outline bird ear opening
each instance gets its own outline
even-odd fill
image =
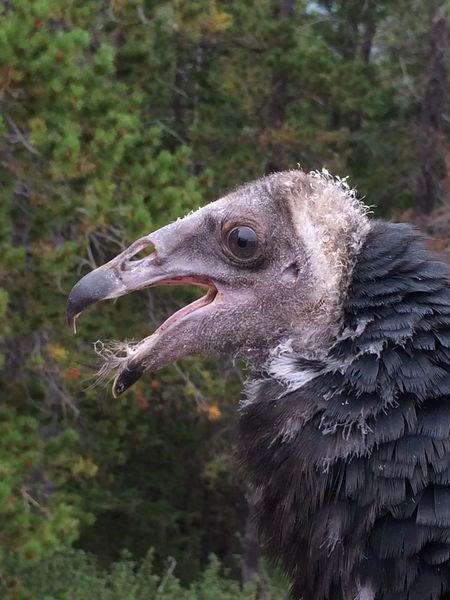
[[[298,279],[300,273],[300,269],[297,263],[298,262],[293,262],[285,269],[281,275],[281,279],[286,282],[290,282],[295,283]]]

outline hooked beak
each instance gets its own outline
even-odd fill
[[[158,278],[154,276],[152,282],[149,271],[156,256],[153,252],[145,259],[133,260],[134,256],[142,250],[152,245],[148,235],[136,241],[124,251],[109,262],[85,275],[71,290],[67,304],[67,318],[69,326],[76,332],[76,319],[88,306],[101,300],[113,299],[156,283]]]
[[[150,336],[133,346],[128,347],[127,355],[118,359],[119,367],[113,386],[113,393],[115,397],[121,394],[140,378],[144,373],[156,370],[189,354],[201,353],[202,349],[199,343],[199,320],[204,312],[209,310],[217,295],[217,288],[211,279],[193,271],[187,260],[182,259],[179,252],[172,252],[175,246],[179,246],[180,237],[176,222],[136,241],[115,258],[84,276],[71,290],[67,305],[67,321],[76,333],[76,319],[88,306],[101,300],[117,298],[138,290],[158,285],[179,285],[192,284],[207,288],[207,294],[173,314]],[[150,247],[154,251],[140,259],[133,258],[140,252]]]

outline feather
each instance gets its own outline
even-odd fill
[[[380,559],[393,558],[403,556],[413,556],[418,553],[421,549],[428,536],[428,530],[425,528],[418,528],[416,523],[411,519],[407,519],[398,520],[391,517],[386,517],[373,531],[370,542],[371,548]]]
[[[450,268],[434,259],[424,247],[421,236],[406,225],[375,223],[356,263],[344,310],[342,333],[327,356],[318,360],[294,359],[294,369],[315,371],[315,377],[297,389],[285,390],[281,382],[263,381],[251,403],[242,405],[240,423],[240,452],[248,478],[260,493],[257,509],[262,537],[293,577],[293,599],[316,598],[322,600],[355,600],[354,581],[366,582],[377,600],[449,600],[450,548]]]
[[[422,559],[427,563],[431,565],[438,565],[446,563],[450,558],[450,545],[436,542],[431,542],[425,546],[422,550],[420,554]]]
[[[450,397],[439,404],[435,406],[432,404],[423,406],[417,414],[417,429],[419,433],[435,438],[449,439],[450,435]]]
[[[426,490],[418,505],[417,518],[416,520],[419,524],[439,527],[444,526],[450,527],[450,489],[442,486],[435,486]]]

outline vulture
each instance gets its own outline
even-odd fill
[[[73,288],[68,299],[68,322],[74,327],[76,316],[92,303],[156,285],[192,284],[205,288],[205,295],[169,317],[152,335],[135,344],[125,344],[116,357],[111,352],[108,367],[115,369],[114,396],[121,394],[141,377],[188,355],[229,354],[248,365],[250,374],[238,412],[237,437],[240,462],[255,500],[256,516],[261,541],[292,580],[291,597],[296,600],[450,600],[450,267],[430,250],[424,237],[409,225],[373,219],[346,180],[331,176],[327,171],[307,173],[293,170],[265,176],[134,242],[115,258],[84,276]]]

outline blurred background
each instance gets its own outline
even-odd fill
[[[145,378],[121,399],[113,399],[108,385],[95,385],[96,357],[91,344],[98,339],[141,339],[174,310],[192,299],[192,289],[156,289],[96,307],[80,319],[78,337],[74,337],[65,324],[65,300],[77,278],[115,255],[136,238],[225,193],[230,187],[272,171],[290,168],[322,169],[347,177],[378,216],[412,221],[433,235],[435,249],[446,251],[450,245],[449,30],[450,0],[172,0],[0,0],[0,325],[1,357],[0,418],[0,598],[132,600],[136,598],[284,599],[286,586],[261,558],[233,448],[233,422],[245,372],[229,361],[186,360]]]

